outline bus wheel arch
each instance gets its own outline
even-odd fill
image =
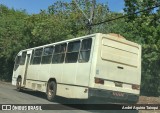
[[[17,91],[21,91],[22,89],[21,90],[22,78],[20,74],[17,78],[16,85],[16,87]]]
[[[47,94],[47,98],[49,101],[53,101],[56,95],[57,85],[56,79],[54,78],[50,78],[47,83],[46,94]]]

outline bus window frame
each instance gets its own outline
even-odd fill
[[[26,60],[27,52],[28,51],[23,51],[21,57],[19,65],[24,65]],[[25,56],[23,58],[23,54],[25,53]]]
[[[43,51],[41,60],[41,64],[47,64],[51,64],[52,62],[52,58],[55,50],[55,46],[53,45],[49,46],[47,46],[43,48]],[[48,48],[49,48],[52,47],[52,53],[47,55],[44,55],[45,49]],[[50,63],[45,63],[47,62],[44,63],[43,60],[44,57],[49,57],[50,55]]]
[[[43,47],[39,48],[34,49],[33,53],[34,51],[33,58],[31,59],[32,61],[31,60],[32,63],[30,64],[35,65],[40,65],[41,63],[43,50],[45,48]],[[42,49],[41,54],[40,56],[35,56],[36,50],[39,50]],[[34,63],[34,58],[40,58],[40,61],[38,63]]]
[[[81,40],[76,40],[74,41],[68,42],[66,50],[65,61],[65,63],[77,63],[79,58],[79,53],[81,46]],[[79,42],[79,47],[77,51],[70,51],[69,48],[68,48],[70,43],[76,43],[74,42]],[[77,58],[75,62],[67,61],[70,59],[67,59],[68,54],[74,54],[72,53],[77,53]]]
[[[92,37],[90,37],[88,38],[82,39],[81,42],[81,47],[79,52],[78,61],[80,63],[86,63],[90,61],[91,53],[93,42],[93,41]],[[83,39],[84,40],[88,40],[91,39],[90,49],[82,50]],[[82,52],[89,52],[89,55],[87,60],[86,62],[86,58],[84,59],[79,57],[83,57],[82,56],[81,53]],[[80,56],[80,55],[81,55],[81,56]]]
[[[52,58],[52,64],[60,64],[64,63],[65,61],[65,59],[67,47],[68,44],[66,43],[68,42],[54,45],[54,52]],[[59,52],[56,51],[56,47],[61,45],[64,45],[65,49],[66,50],[61,51],[61,48]],[[56,63],[54,60],[54,56],[56,56],[57,59],[57,55],[58,56],[61,55],[61,57],[63,57],[63,61],[62,63],[61,59],[62,61],[62,58],[60,58],[59,58]],[[63,47],[63,49],[64,49],[64,48]]]
[[[15,62],[14,65],[14,69],[12,70],[16,71],[20,64],[21,56],[20,56],[17,55],[14,62]],[[18,62],[20,63],[17,63],[17,58],[19,57],[19,61]]]

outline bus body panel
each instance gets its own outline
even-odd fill
[[[140,91],[139,89],[132,89],[132,86],[135,85],[140,85],[141,77],[141,46],[135,43],[128,41],[124,39],[108,35],[102,35],[99,42],[98,49],[98,54],[96,66],[96,73],[94,79],[95,81],[95,78],[99,78],[103,80],[104,82],[104,84],[100,84],[94,83],[94,87],[91,88],[113,91],[122,92],[132,94],[139,95]]]
[[[63,68],[63,64],[51,64],[50,77],[51,78],[56,78],[56,82],[57,81],[61,83],[62,82]]]
[[[61,71],[63,72],[63,74],[61,78],[61,83],[71,85],[75,85],[76,83],[76,79],[77,71],[78,63],[67,63],[63,64],[63,67]]]
[[[29,67],[28,65],[28,70],[27,79],[32,80],[38,80],[39,69],[40,65],[36,66],[38,65],[30,65]]]
[[[77,74],[76,79],[76,85],[88,87],[89,85],[90,77],[90,73],[91,63],[89,62],[87,63],[79,63],[78,66]]]
[[[38,79],[36,80],[41,81],[46,81],[47,83],[48,79],[49,78],[50,78],[52,74],[50,71],[51,69],[51,64],[41,64],[39,68],[38,75]]]
[[[70,98],[86,99],[88,98],[88,88],[87,87],[83,87],[78,85],[79,86],[73,85],[61,84],[57,84],[57,93],[55,93],[59,96]]]

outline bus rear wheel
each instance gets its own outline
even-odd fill
[[[17,91],[21,91],[21,86],[22,80],[23,79],[19,78],[18,77],[16,85]]]
[[[57,86],[55,81],[52,81],[48,83],[47,90],[47,98],[49,101],[53,101],[56,95],[56,90]]]

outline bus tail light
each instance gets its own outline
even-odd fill
[[[95,78],[95,83],[98,84],[104,84],[104,80],[99,78]]]
[[[140,85],[137,85],[133,84],[132,87],[132,89],[139,90],[140,90]]]

